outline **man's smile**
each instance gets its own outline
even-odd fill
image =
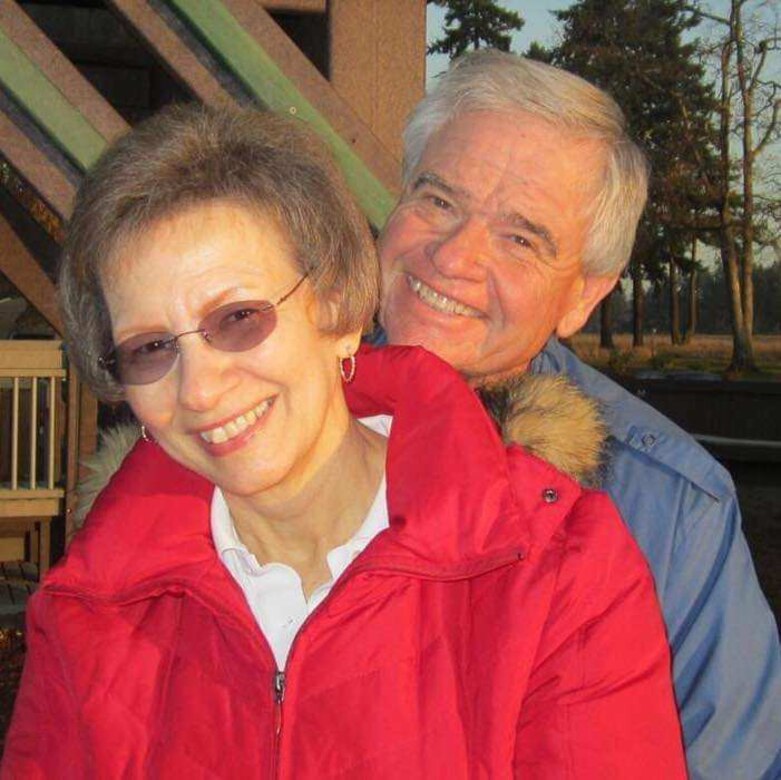
[[[457,300],[449,297],[435,290],[408,272],[405,276],[409,287],[412,291],[423,303],[439,312],[474,318],[479,318],[483,316],[480,311]]]

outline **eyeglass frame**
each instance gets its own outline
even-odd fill
[[[202,327],[175,334],[169,334],[169,338],[162,340],[165,344],[172,344],[177,357],[180,353],[178,343],[180,338],[186,335],[200,334],[205,342],[217,350],[223,352],[234,352],[238,353],[248,351],[261,343],[273,333],[273,329],[257,342],[242,350],[225,350],[215,346],[209,337],[209,332]],[[176,356],[168,369],[160,376],[148,382],[136,383],[121,382],[118,376],[113,373],[111,366],[118,365],[117,351],[122,344],[114,346],[103,355],[97,358],[98,365],[112,376],[118,382],[123,385],[137,385],[152,384],[164,378],[174,366],[176,361]],[[311,272],[307,271],[302,274],[293,287],[276,301],[266,301],[267,306],[261,309],[262,312],[274,310],[292,296],[309,276]],[[201,321],[209,317],[214,312],[210,312]],[[246,301],[246,303],[253,302],[264,302],[262,301]],[[244,303],[242,300],[235,303]],[[223,307],[217,307],[216,311]],[[224,304],[228,306],[232,304]]]

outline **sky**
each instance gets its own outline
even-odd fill
[[[499,4],[506,9],[518,12],[525,21],[522,30],[513,36],[512,50],[517,53],[524,53],[534,40],[548,46],[556,42],[558,24],[550,12],[554,10],[562,10],[572,5],[571,0],[505,0]],[[445,10],[430,3],[427,7],[427,26],[429,43],[440,36],[444,21]],[[779,5],[773,0],[755,0],[748,7],[760,9],[760,14],[767,20],[779,21]],[[446,55],[432,55],[427,58],[427,79],[429,80],[447,67],[448,61]],[[724,14],[729,4],[726,0],[704,0],[703,7],[718,13]],[[781,69],[781,56],[776,52],[775,61],[772,65],[772,71],[777,79]],[[700,26],[698,34],[702,36],[708,29],[707,23]]]
[[[571,3],[566,0],[506,0],[500,3],[504,8],[520,13],[525,22],[522,30],[513,36],[512,50],[519,53],[527,50],[532,41],[536,40],[544,45],[554,42],[556,21],[549,11],[568,7]],[[429,4],[427,8],[427,26],[429,43],[438,37],[444,22],[445,9]],[[427,78],[429,79],[447,67],[448,60],[446,55],[432,55],[427,58]]]

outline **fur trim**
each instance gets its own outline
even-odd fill
[[[500,427],[504,441],[508,444],[519,444],[531,453],[547,461],[575,480],[587,486],[596,487],[600,484],[607,430],[597,404],[585,395],[565,377],[544,375],[522,374],[502,384],[480,389],[479,394],[486,408]]]
[[[88,474],[79,481],[77,492],[77,504],[74,514],[74,528],[81,528],[96,498],[108,483],[140,436],[139,426],[132,424],[124,424],[100,432],[97,451],[80,462]]]

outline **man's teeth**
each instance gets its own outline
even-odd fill
[[[209,443],[216,444],[223,443],[233,438],[241,433],[256,422],[271,406],[273,399],[267,399],[253,409],[243,414],[221,426],[200,433],[201,438]]]
[[[407,278],[409,285],[413,292],[425,303],[436,310],[447,313],[471,317],[477,317],[481,316],[479,311],[475,309],[439,293],[416,278],[408,275]]]

